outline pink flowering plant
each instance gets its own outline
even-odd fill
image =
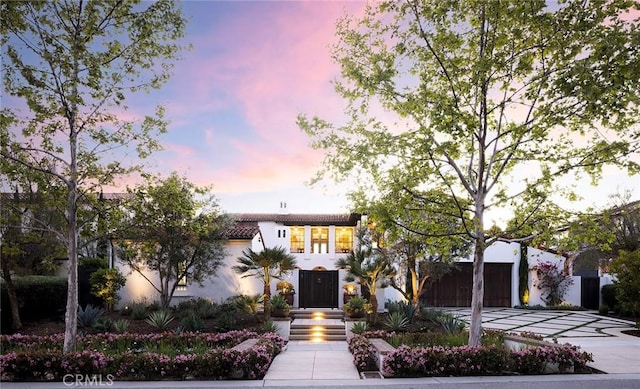
[[[348,340],[348,348],[353,356],[354,364],[359,371],[375,370],[377,361],[376,350],[368,338],[363,335],[355,335]]]
[[[455,347],[444,347],[440,346],[426,347],[411,347],[404,345],[387,354],[383,362],[382,371],[385,376],[402,377],[447,376],[496,375],[508,371],[509,365],[508,353],[505,349],[495,346],[474,348],[469,346]]]
[[[349,341],[349,350],[353,355],[355,366],[361,371],[376,369],[377,353],[369,338],[380,338],[392,342],[396,340],[425,342],[417,346],[403,344],[385,356],[382,366],[382,373],[388,377],[464,376],[473,375],[522,374],[543,374],[548,365],[556,365],[560,373],[583,372],[588,362],[593,361],[591,353],[581,352],[578,347],[567,345],[558,345],[534,347],[519,351],[512,351],[499,344],[495,343],[475,348],[467,346],[423,346],[432,340],[428,337],[421,340],[420,336],[404,337],[392,332],[380,331],[370,331],[359,335],[354,335]],[[491,338],[503,339],[492,334]]]
[[[561,304],[565,294],[568,289],[573,283],[573,279],[562,271],[559,268],[558,264],[551,262],[542,262],[533,267],[532,270],[535,270],[537,274],[537,280],[535,280],[533,285],[542,291],[542,298],[548,306],[557,306]]]
[[[276,334],[271,333],[263,334],[243,330],[219,334],[153,334],[145,335],[123,334],[108,334],[94,335],[80,338],[79,344],[93,348],[78,353],[62,354],[62,345],[58,336],[40,337],[15,335],[3,336],[0,341],[3,353],[0,357],[1,381],[60,381],[67,374],[110,374],[117,380],[202,379],[227,379],[231,378],[258,379],[263,378],[274,357],[284,348],[284,340]],[[257,338],[258,342],[247,350],[239,351],[230,348],[249,338]],[[154,350],[171,349],[175,350],[170,353],[159,353]],[[197,352],[206,348],[197,345],[209,345],[204,352]],[[126,350],[119,352],[124,346]]]
[[[543,374],[547,365],[557,365],[560,373],[582,372],[588,362],[593,361],[591,354],[580,351],[577,347],[569,345],[536,347],[518,351],[511,351],[503,347],[491,346],[485,346],[473,348],[468,346],[458,347],[411,347],[404,345],[387,354],[383,362],[382,371],[385,376],[402,377],[490,375],[513,373],[518,374]]]

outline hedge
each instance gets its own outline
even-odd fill
[[[63,314],[66,306],[67,290],[67,279],[63,277],[47,276],[24,276],[22,277],[16,277],[13,281],[15,287],[19,305],[19,310],[22,321],[31,321],[55,317]],[[7,329],[11,327],[11,314],[6,283],[3,280],[0,284],[0,301],[2,305],[1,316],[3,329]]]

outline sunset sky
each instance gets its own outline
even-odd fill
[[[298,113],[316,115],[333,122],[344,121],[343,111],[344,103],[334,91],[330,81],[340,75],[337,66],[331,62],[329,47],[335,41],[335,21],[346,13],[361,14],[365,3],[360,1],[341,2],[333,1],[187,1],[183,2],[184,12],[190,20],[187,29],[187,39],[194,47],[177,66],[175,74],[166,87],[156,94],[159,103],[165,105],[172,123],[162,141],[167,149],[156,156],[158,170],[167,172],[175,170],[201,185],[212,185],[225,210],[231,212],[276,212],[281,201],[287,201],[289,212],[342,212],[350,210],[342,188],[329,182],[311,187],[304,185],[320,167],[322,153],[309,148],[309,138],[294,124]],[[605,206],[607,202],[607,196],[617,191],[628,190],[640,195],[640,177],[628,177],[624,174],[608,170],[600,186],[594,189],[584,182],[586,194],[585,205]]]
[[[152,171],[166,175],[174,171],[200,186],[211,185],[225,212],[275,212],[282,201],[288,203],[288,212],[349,212],[349,204],[344,194],[348,188],[328,181],[310,187],[306,184],[321,167],[323,153],[310,148],[309,139],[295,124],[297,114],[316,115],[332,123],[345,123],[345,103],[334,91],[331,82],[339,76],[339,69],[331,60],[329,46],[335,42],[335,22],[345,14],[361,15],[365,5],[362,1],[206,1],[184,0],[181,5],[188,20],[185,42],[193,45],[193,50],[183,53],[184,59],[176,64],[173,76],[163,88],[148,95],[135,96],[127,100],[131,116],[138,117],[151,113],[156,105],[163,105],[170,123],[167,133],[160,138],[165,150],[153,155],[149,161]],[[627,190],[633,191],[635,200],[640,197],[640,176],[629,177],[624,173],[607,169],[600,185],[594,188],[583,182],[584,206],[604,207],[610,194]]]
[[[348,212],[348,205],[340,189],[329,182],[310,188],[305,184],[319,168],[323,154],[308,147],[309,139],[294,123],[299,113],[316,114],[331,118],[342,114],[343,103],[334,92],[330,81],[338,75],[338,67],[331,62],[328,46],[334,41],[335,21],[347,12],[352,13],[362,10],[365,3],[322,1],[307,2],[289,1],[248,2],[240,1],[186,1],[182,2],[185,15],[189,20],[186,40],[194,46],[176,66],[174,75],[164,88],[145,101],[145,105],[163,104],[170,122],[169,131],[162,139],[165,150],[153,157],[159,171],[169,172],[174,170],[200,185],[212,185],[225,210],[232,212],[271,212],[277,210],[281,201],[286,201],[291,212]]]

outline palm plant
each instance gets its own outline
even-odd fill
[[[265,248],[260,252],[256,252],[249,248],[243,251],[243,256],[236,258],[239,264],[232,267],[236,273],[241,274],[243,278],[250,277],[255,277],[263,283],[264,305],[265,316],[269,316],[270,310],[271,284],[274,279],[282,280],[296,265],[296,258],[288,253],[285,248],[279,246],[272,248]]]
[[[383,288],[388,286],[388,280],[394,276],[396,272],[395,268],[391,265],[385,254],[384,250],[373,247],[371,236],[367,227],[361,227],[356,231],[358,242],[357,247],[346,256],[338,259],[335,264],[337,268],[348,270],[344,281],[351,282],[358,280],[361,285],[366,286],[370,292],[370,297],[369,301],[372,306],[372,320],[375,321],[377,313],[378,304],[376,294],[378,288]]]
[[[253,295],[238,295],[233,298],[235,305],[241,310],[252,314],[255,319],[258,320],[258,309],[261,304],[263,304],[264,295],[260,293]]]

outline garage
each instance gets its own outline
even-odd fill
[[[428,306],[443,307],[470,307],[472,296],[472,285],[473,263],[458,263],[457,269],[447,274],[442,278],[431,286],[423,295],[421,299],[423,303]],[[485,263],[484,268],[484,307],[512,307],[511,296],[511,287],[512,263]]]

